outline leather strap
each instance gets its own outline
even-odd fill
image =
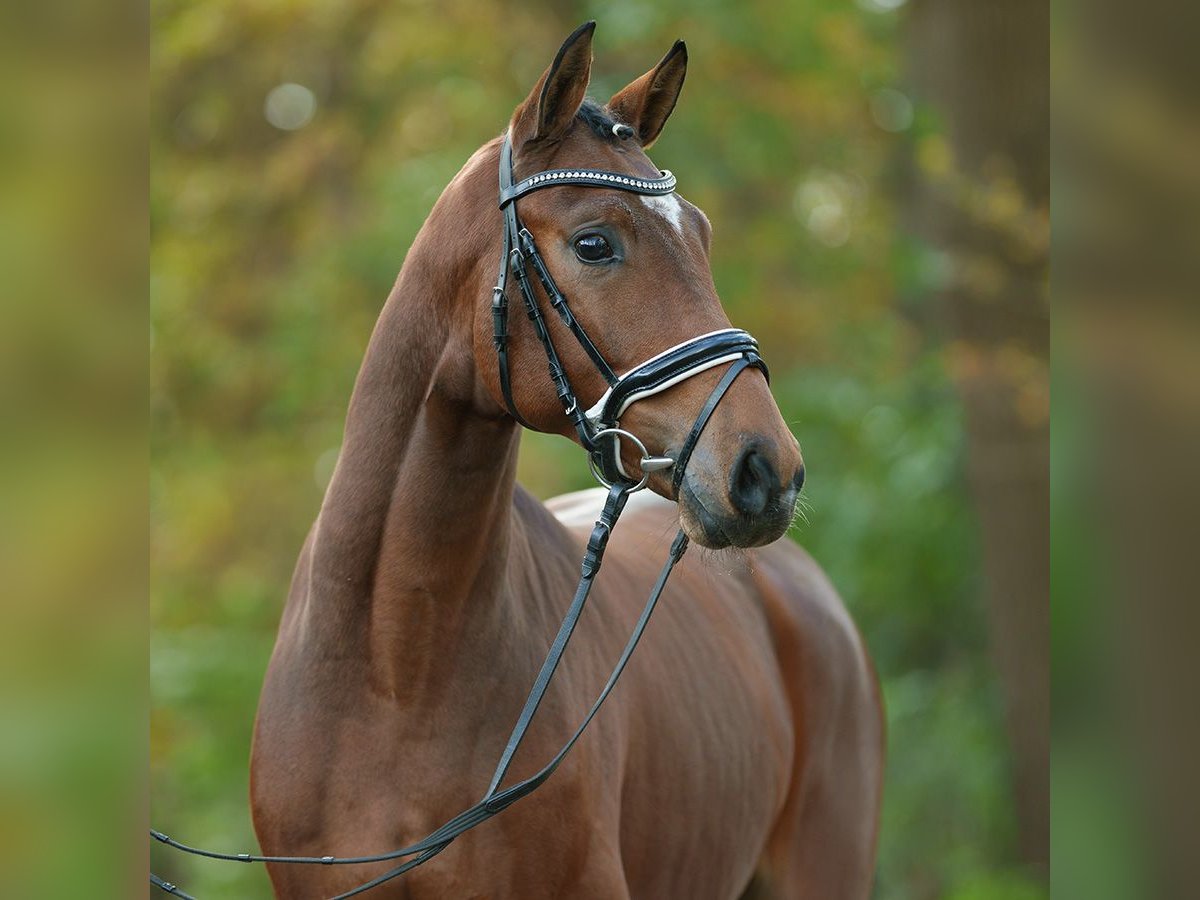
[[[501,187],[499,204],[502,208],[528,193],[547,187],[569,185],[589,187],[614,188],[630,192],[653,196],[673,193],[677,183],[675,176],[668,170],[662,170],[658,178],[645,178],[602,170],[582,169],[558,169],[542,171],[519,182]]]
[[[504,222],[504,250],[503,269],[495,290],[493,304],[494,329],[499,322],[494,309],[497,301],[506,302],[507,273],[511,273],[516,280],[529,318],[546,355],[550,374],[565,414],[573,423],[582,446],[590,452],[595,448],[591,436],[594,429],[580,408],[568,375],[558,355],[526,271],[526,257],[519,243],[519,235],[522,230],[514,202],[503,206]],[[502,391],[509,410],[519,422],[532,430],[537,430],[518,414],[511,390],[507,353],[497,353]],[[510,139],[506,136],[500,155],[499,177],[502,191],[512,178],[512,151]],[[494,340],[498,347],[501,342],[497,330],[494,334]],[[577,339],[582,331],[581,325],[576,333]]]
[[[742,356],[753,357],[766,374],[766,366],[759,356],[757,341],[745,331],[731,328],[701,335],[670,348],[642,363],[622,376],[587,413],[588,418],[602,427],[608,427],[617,422],[625,410],[631,403],[660,392],[707,369]]]
[[[617,384],[617,377],[581,324],[573,314],[565,297],[558,288],[547,268],[538,250],[532,235],[528,230],[522,227],[518,237],[523,254],[531,264],[551,304],[569,330],[572,332],[606,382],[611,386]]]
[[[604,506],[590,536],[582,565],[581,576],[575,595],[563,619],[558,632],[531,689],[496,768],[487,792],[489,797],[495,794],[537,710],[581,614],[600,566],[612,529],[624,508],[629,496],[627,486],[619,484],[610,489]]]
[[[682,445],[673,468],[672,487],[677,500],[687,464],[698,441],[713,412],[738,375],[746,368],[755,364],[751,357],[742,357],[733,363],[710,394]]]
[[[151,872],[149,873],[150,883],[165,892],[184,899],[185,900],[196,900],[196,898],[185,892],[173,883],[163,879]],[[153,829],[150,833],[154,834]]]
[[[472,828],[536,790],[550,777],[579,739],[615,686],[644,632],[672,569],[687,549],[688,539],[681,529],[673,541],[666,561],[637,622],[609,678],[581,723],[571,737],[545,767],[533,776],[481,801],[483,809],[475,813],[480,804],[467,811],[455,821],[453,827],[446,830],[441,842],[424,851],[421,856],[404,864],[353,890],[337,896],[332,900],[344,900],[386,882],[420,864],[443,849],[460,834]]]
[[[508,411],[523,427],[536,430],[518,411],[512,391],[510,370],[508,358],[508,306],[507,287],[514,233],[508,222],[509,215],[507,211],[504,216],[505,221],[502,230],[502,250],[496,286],[493,291],[492,313],[493,317],[493,343],[497,355],[499,379],[503,398]],[[506,139],[502,147],[499,174],[501,186],[512,182],[511,143]]]

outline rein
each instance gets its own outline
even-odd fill
[[[667,170],[653,180],[593,169],[546,170],[514,183],[511,136],[506,135],[499,157],[499,204],[504,216],[503,252],[492,304],[494,336],[502,393],[509,412],[522,425],[536,431],[517,411],[512,393],[508,354],[508,274],[516,280],[526,311],[547,357],[549,373],[568,419],[573,423],[594,475],[609,491],[587,544],[577,589],[519,715],[483,798],[414,844],[384,853],[355,857],[230,854],[189,846],[151,828],[151,838],[186,853],[206,858],[247,863],[338,865],[377,863],[413,857],[381,875],[331,899],[342,900],[358,895],[408,872],[442,852],[455,839],[536,790],[554,773],[610,695],[642,636],[672,570],[687,549],[688,539],[681,528],[672,542],[666,560],[626,644],[609,677],[580,724],[559,751],[535,775],[502,789],[501,784],[552,680],[600,570],[607,542],[631,494],[645,487],[652,472],[673,468],[672,487],[678,497],[686,465],[711,415],[738,375],[749,366],[768,374],[754,338],[745,331],[731,328],[700,335],[667,349],[618,376],[579,323],[545,265],[532,234],[520,222],[516,200],[534,191],[560,184],[612,189],[653,196],[673,193],[677,179]],[[732,363],[710,394],[676,455],[652,456],[639,438],[619,426],[619,418],[633,403],[662,392],[695,375],[725,363]],[[557,353],[528,273],[531,266],[551,305],[609,385],[601,399],[584,410]],[[640,453],[640,479],[631,478],[622,465],[620,439],[629,440]],[[189,900],[196,899],[174,884],[150,873],[150,883],[167,893]]]

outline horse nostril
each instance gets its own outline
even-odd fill
[[[731,479],[730,499],[735,510],[746,516],[758,516],[765,512],[769,504],[780,492],[780,482],[777,474],[767,457],[753,448],[749,448],[743,452],[734,468]]]
[[[793,479],[793,486],[797,493],[801,490],[805,482],[805,476],[806,474],[804,465],[800,464]]]

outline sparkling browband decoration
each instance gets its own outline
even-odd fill
[[[661,195],[673,192],[677,183],[675,176],[668,170],[663,170],[659,179],[646,179],[598,170],[551,170],[528,177],[502,193],[501,207],[531,191],[550,184],[573,183],[581,185],[602,186],[611,183],[624,189],[642,193]]]
[[[620,183],[646,189],[661,188],[668,182],[673,182],[673,177],[669,171],[664,171],[663,176],[652,181],[633,178],[606,172],[572,171],[564,170],[539,174],[528,179],[530,184],[553,179],[570,178],[592,178]]]

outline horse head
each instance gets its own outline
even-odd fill
[[[585,99],[591,68],[593,22],[572,33],[511,119],[503,152],[511,156],[512,184],[540,173],[565,172],[565,181],[520,195],[520,227],[529,233],[546,277],[528,277],[544,315],[547,333],[581,409],[604,399],[614,376],[701,335],[731,330],[714,284],[710,264],[711,226],[703,211],[678,195],[646,154],[674,108],[685,79],[688,52],[680,40],[655,67],[601,104]],[[748,367],[737,375],[711,413],[684,466],[646,472],[650,489],[679,503],[681,525],[691,539],[709,548],[758,546],[779,539],[790,525],[805,472],[800,451],[771,394],[763,368]],[[507,392],[497,369],[490,332],[495,310],[482,304],[477,311],[475,347],[478,367],[493,398],[535,429],[587,440],[586,431],[563,414],[562,393],[546,375],[546,360],[533,325],[518,313],[503,325]],[[677,459],[701,411],[728,367],[715,358],[620,412],[620,428],[637,436],[651,454]],[[656,193],[572,182],[571,176],[593,172],[624,176]],[[622,469],[636,474],[643,460],[635,441],[620,441],[619,458]],[[552,285],[569,301],[569,317],[555,300]],[[589,339],[576,339],[568,329],[571,317]]]

